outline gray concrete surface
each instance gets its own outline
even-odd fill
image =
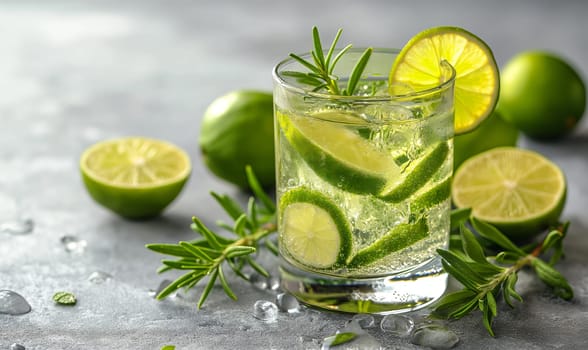
[[[263,323],[250,316],[255,300],[275,298],[272,292],[258,290],[230,275],[240,301],[232,302],[217,287],[202,310],[196,310],[194,295],[157,302],[148,294],[166,277],[155,274],[161,257],[144,249],[146,242],[174,242],[194,237],[188,226],[194,214],[209,224],[224,216],[209,197],[209,190],[245,197],[230,186],[216,179],[203,167],[197,146],[200,119],[206,106],[218,95],[239,88],[271,89],[271,67],[291,51],[300,52],[310,48],[310,27],[317,24],[330,37],[338,27],[344,28],[343,40],[359,46],[400,46],[421,29],[438,25],[458,25],[469,29],[489,42],[501,66],[518,51],[539,48],[557,51],[575,64],[584,77],[588,77],[588,2],[580,1],[364,1],[211,1],[23,1],[0,1],[0,218],[5,222],[17,217],[33,218],[34,232],[23,235],[0,233],[0,288],[16,291],[27,299],[33,310],[22,316],[0,315],[0,350],[18,342],[28,349],[158,349],[165,344],[175,344],[178,349],[319,349],[321,340],[343,326],[350,316],[309,311],[296,317],[280,314],[276,323]],[[569,181],[569,199],[563,216],[572,222],[566,245],[567,257],[559,266],[577,293],[572,302],[557,301],[531,274],[522,274],[519,290],[525,300],[512,311],[502,305],[495,324],[496,339],[485,334],[478,313],[448,325],[460,338],[458,349],[588,349],[588,268],[588,182],[588,117],[573,135],[558,143],[539,143],[521,138],[521,146],[540,151],[562,167]],[[195,166],[188,186],[162,217],[145,223],[122,220],[96,205],[85,192],[78,171],[78,158],[84,149],[98,140],[126,135],[141,135],[165,139],[187,149]],[[387,349],[419,349],[408,342],[373,330],[372,335]],[[50,298],[58,290],[74,291],[79,300],[75,307],[57,307]],[[87,242],[84,252],[66,252],[60,240],[65,235],[73,235]],[[106,272],[113,277],[99,285],[87,280],[94,271]]]

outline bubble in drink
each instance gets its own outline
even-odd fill
[[[272,322],[277,320],[278,313],[278,309],[277,305],[269,301],[263,300],[259,300],[255,302],[253,309],[253,316],[258,319],[264,321],[268,322]]]
[[[0,290],[0,314],[19,315],[25,314],[31,311],[31,307],[24,297],[17,293],[9,290]]]

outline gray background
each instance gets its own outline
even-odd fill
[[[245,197],[232,187],[214,178],[202,165],[197,145],[200,119],[206,107],[216,97],[237,88],[271,89],[271,67],[289,53],[310,49],[310,28],[317,24],[326,39],[332,37],[338,27],[344,29],[342,41],[361,46],[399,47],[420,30],[439,25],[462,26],[481,36],[492,48],[500,66],[520,50],[549,49],[566,57],[588,78],[588,1],[320,1],[302,0],[285,2],[269,1],[14,1],[0,1],[0,218],[5,221],[16,216],[33,217],[36,226],[32,234],[19,236],[0,233],[0,289],[11,289],[25,296],[34,310],[23,316],[0,315],[0,350],[16,342],[32,349],[158,349],[165,344],[175,344],[180,349],[221,348],[284,348],[299,349],[320,347],[320,340],[340,328],[350,316],[309,311],[297,317],[280,314],[278,322],[265,324],[250,316],[254,300],[275,298],[271,292],[257,290],[233,276],[229,277],[241,299],[233,303],[217,287],[202,310],[195,309],[195,295],[155,302],[148,293],[165,277],[155,274],[161,256],[145,250],[144,243],[175,241],[194,238],[189,225],[194,214],[210,225],[224,216],[209,197],[209,190]],[[588,205],[588,117],[571,137],[556,143],[537,143],[521,137],[520,146],[541,151],[564,169],[569,181],[569,198],[563,217],[573,222],[566,243],[567,257],[559,266],[577,293],[573,302],[558,302],[532,275],[522,274],[518,290],[526,301],[512,310],[502,307],[495,323],[496,338],[488,337],[480,322],[479,313],[448,325],[461,337],[458,349],[587,349],[588,291],[588,220],[585,212]],[[142,135],[168,140],[189,151],[194,167],[188,186],[161,218],[146,222],[123,221],[95,204],[86,193],[78,172],[78,158],[84,149],[99,140],[126,135]],[[88,242],[84,254],[66,253],[59,240],[63,235],[74,235]],[[77,306],[69,308],[55,306],[50,297],[58,290],[71,290],[80,298]],[[417,349],[406,341],[373,332],[386,348]],[[93,271],[105,271],[114,278],[98,286],[87,281]]]

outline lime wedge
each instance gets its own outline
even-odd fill
[[[335,268],[344,264],[350,253],[352,241],[350,228],[341,210],[330,200],[321,193],[304,188],[298,188],[289,191],[282,196],[280,201],[281,223],[281,230],[280,241],[281,247],[290,256],[299,263],[310,268],[321,269]]]
[[[105,207],[124,217],[138,219],[155,216],[164,210],[176,197],[180,193],[190,174],[191,168],[189,157],[184,151],[173,145],[163,141],[139,137],[130,137],[104,141],[97,143],[85,150],[81,157],[80,167],[84,183],[88,191],[94,200]]]
[[[358,251],[347,264],[347,268],[357,268],[369,265],[385,257],[394,252],[396,252],[409,246],[428,236],[428,227],[425,220],[421,218],[414,223],[408,224],[401,224],[396,226],[388,233],[384,236],[380,238],[371,245]]]
[[[495,225],[508,236],[514,239],[525,239],[534,236],[549,225],[557,222],[564,206],[566,194],[566,182],[562,171],[553,163],[541,155],[532,151],[509,147],[500,147],[481,153],[465,161],[457,171],[454,177],[452,189],[452,197],[455,205],[459,208],[472,208],[472,215],[479,219]]]
[[[320,178],[346,191],[360,194],[369,193],[379,193],[387,183],[387,179],[394,178],[400,174],[400,170],[390,153],[377,148],[373,142],[360,135],[357,129],[366,122],[361,119],[342,112],[324,112],[312,117],[304,116],[290,116],[277,112],[278,119],[285,136],[294,148]],[[331,122],[337,119],[337,123]]]
[[[384,190],[380,196],[381,199],[391,202],[399,202],[409,197],[425,185],[435,174],[442,166],[449,153],[449,148],[446,142],[441,142],[422,158],[403,171],[408,173],[402,182]]]
[[[422,211],[433,207],[449,199],[451,195],[451,178],[449,177],[433,185],[429,188],[424,188],[424,191],[419,192],[415,196],[410,202],[411,213],[418,213]]]
[[[488,116],[494,109],[498,98],[499,86],[499,77],[498,68],[492,52],[488,46],[478,37],[464,29],[455,27],[436,27],[422,31],[410,40],[401,51],[391,70],[389,78],[390,94],[400,94],[406,91],[405,86],[409,86],[416,91],[420,91],[438,86],[445,78],[440,64],[444,60],[454,67],[456,74],[454,95],[455,119],[455,134],[461,134],[472,130]]]

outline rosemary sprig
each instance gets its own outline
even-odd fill
[[[191,241],[182,241],[177,244],[147,244],[147,248],[156,252],[178,258],[174,260],[162,260],[163,266],[157,271],[161,273],[171,270],[187,270],[188,272],[178,278],[170,284],[157,295],[157,299],[162,299],[181,288],[189,289],[193,287],[206,277],[209,277],[198,302],[198,308],[202,307],[217,280],[219,281],[224,291],[231,299],[236,301],[237,297],[230,287],[226,277],[225,269],[226,265],[238,276],[244,279],[249,279],[242,272],[243,266],[248,265],[261,274],[267,277],[269,273],[250,256],[257,251],[259,244],[263,241],[269,250],[277,254],[277,248],[267,237],[276,231],[275,218],[275,205],[262,189],[251,168],[247,166],[246,171],[248,180],[254,195],[250,198],[246,212],[234,200],[227,196],[211,193],[213,197],[233,220],[232,225],[222,222],[217,223],[219,227],[233,233],[234,238],[229,238],[220,235],[209,228],[197,217],[193,217],[192,229],[201,235],[202,239]]]
[[[351,44],[346,46],[335,54],[337,43],[342,33],[342,29],[338,30],[332,42],[330,47],[325,56],[317,26],[312,29],[314,49],[311,51],[312,61],[306,60],[298,55],[291,53],[290,56],[310,71],[306,73],[295,71],[288,71],[283,73],[284,75],[296,78],[301,83],[314,86],[313,92],[319,91],[325,89],[330,93],[334,95],[339,95],[350,96],[354,94],[361,77],[373,50],[372,48],[367,48],[360,57],[353,69],[347,82],[347,88],[340,89],[339,82],[339,78],[333,74],[335,66],[340,59],[352,46]]]
[[[471,210],[461,210],[452,212],[452,228],[459,228],[459,236],[453,239],[449,250],[438,250],[445,270],[465,287],[463,289],[446,295],[438,302],[433,312],[433,316],[458,319],[477,309],[481,310],[484,325],[490,335],[494,336],[492,325],[497,313],[497,300],[501,295],[507,305],[514,308],[513,301],[524,301],[515,288],[519,271],[525,267],[530,266],[544,283],[551,287],[555,295],[565,300],[573,299],[573,290],[563,275],[552,266],[563,256],[563,243],[569,223],[561,224],[551,230],[539,244],[523,247],[517,246],[494,226],[471,217]],[[492,256],[486,256],[480,240],[503,250]],[[465,224],[470,225],[478,233],[477,237]],[[541,256],[551,256],[547,262]]]

